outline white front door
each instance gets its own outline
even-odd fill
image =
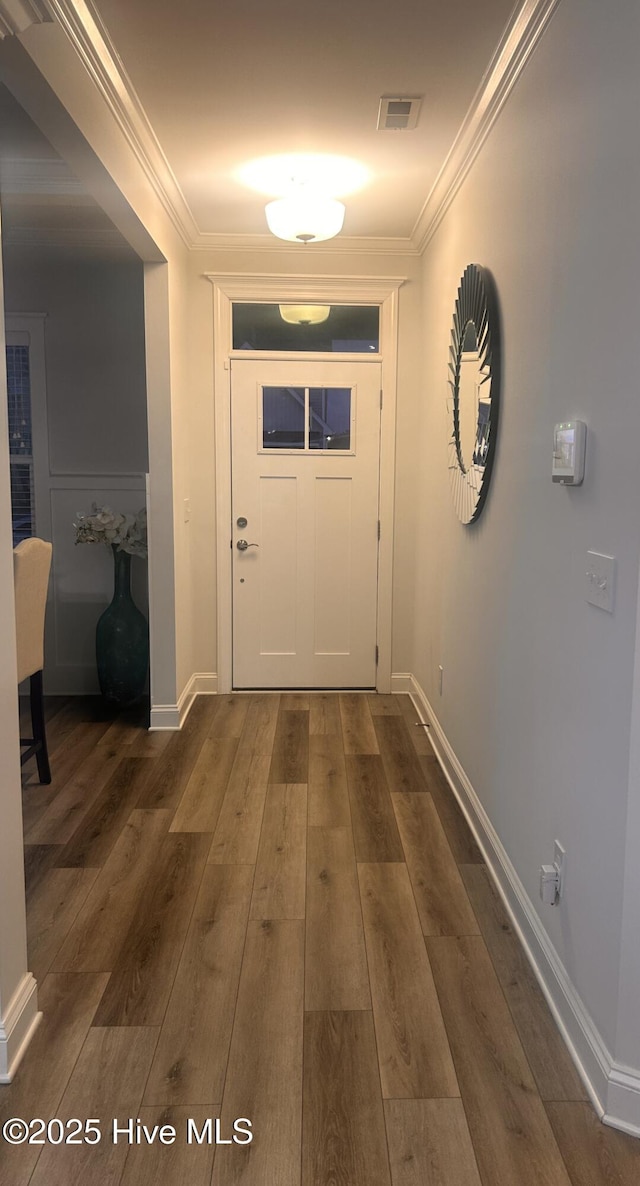
[[[244,359],[231,362],[233,613],[233,685],[237,688],[375,687],[377,604],[381,364],[333,360],[285,362]]]

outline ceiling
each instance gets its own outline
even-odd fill
[[[371,174],[366,185],[348,197],[344,235],[360,237],[409,237],[477,90],[511,14],[514,0],[483,0],[459,5],[440,0],[370,0],[323,0],[322,4],[295,4],[288,0],[237,0],[230,4],[197,0],[95,0],[98,11],[201,233],[221,235],[265,234],[264,197],[238,180],[238,170],[252,159],[284,153],[337,154],[358,160]],[[376,131],[380,95],[423,95],[418,128],[408,132]]]
[[[90,0],[82,6],[87,26],[97,17],[98,53],[109,57],[127,111],[141,118],[145,152],[154,163],[191,244],[275,242],[266,229],[264,204],[285,191],[277,182],[259,192],[242,175],[243,167],[257,159],[285,154],[319,154],[348,158],[363,167],[364,181],[349,193],[337,182],[330,192],[344,199],[347,209],[342,238],[352,243],[415,246],[420,216],[465,120],[497,60],[496,50],[513,18],[513,0],[484,0],[453,5],[437,0],[372,0],[355,4],[344,0],[324,0],[323,5],[295,5],[289,0],[236,0],[232,5],[203,0]],[[17,241],[28,241],[30,230],[44,242],[48,231],[60,243],[75,230],[98,241],[116,234],[112,224],[4,87],[0,86],[0,181],[5,229]],[[418,126],[412,131],[377,131],[379,98],[390,95],[422,97]],[[79,13],[77,4],[62,6]]]

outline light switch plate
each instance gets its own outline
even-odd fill
[[[614,557],[588,551],[587,556],[586,585],[586,600],[591,604],[612,613],[614,609],[615,593],[615,581],[616,561]]]

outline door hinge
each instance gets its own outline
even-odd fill
[[[379,541],[381,537],[381,524],[380,520],[378,520],[377,527],[377,537]]]
[[[375,660],[376,666],[378,666],[379,660],[379,649],[378,645],[376,645],[375,652]]]
[[[382,409],[383,405],[383,392],[381,388],[380,393],[380,409]]]

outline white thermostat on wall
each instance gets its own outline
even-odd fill
[[[586,424],[579,420],[571,420],[556,424],[554,430],[554,439],[552,473],[552,480],[557,483],[574,486],[582,483],[584,476],[584,467],[586,444]]]

